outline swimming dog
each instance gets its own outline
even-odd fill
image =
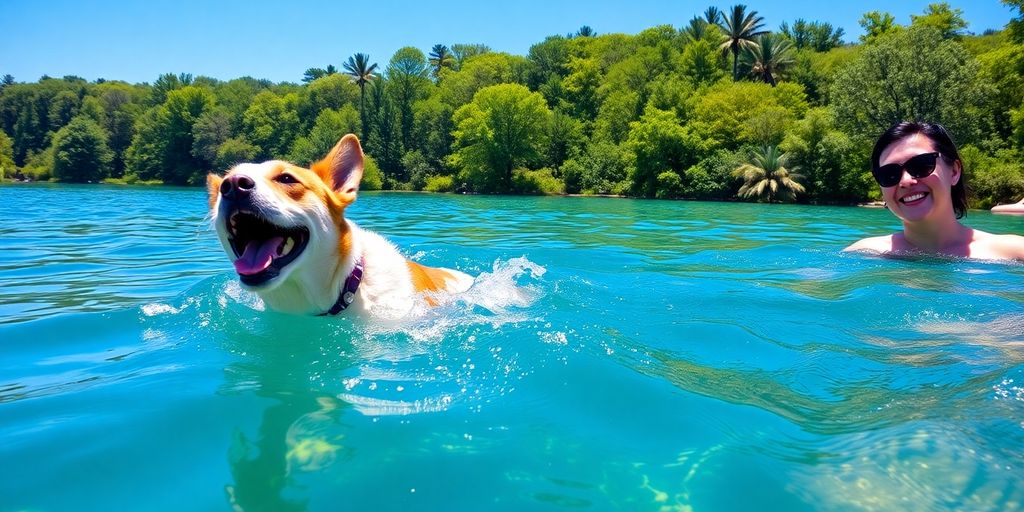
[[[233,263],[243,288],[255,292],[270,309],[293,314],[320,315],[340,313],[394,318],[406,315],[419,300],[433,305],[435,293],[462,293],[472,285],[473,279],[467,274],[451,269],[427,267],[406,259],[394,245],[378,234],[362,229],[344,216],[345,209],[356,200],[365,165],[362,150],[356,135],[344,135],[323,159],[305,168],[280,160],[238,164],[222,177],[210,173],[207,178],[210,212],[221,245]]]

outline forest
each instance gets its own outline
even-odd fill
[[[853,204],[878,199],[879,191],[870,174],[869,156],[875,137],[897,120],[926,120],[947,125],[960,148],[973,207],[983,208],[1024,198],[1024,0],[1003,0],[1015,13],[1006,27],[971,33],[961,10],[944,3],[933,3],[903,26],[888,12],[868,11],[858,20],[865,33],[849,42],[841,27],[797,18],[772,30],[751,6],[710,7],[678,25],[657,25],[634,35],[599,32],[588,26],[535,43],[525,56],[492,51],[486,44],[440,43],[427,50],[402,47],[382,65],[363,52],[339,57],[339,63],[310,68],[294,82],[275,83],[250,76],[224,81],[186,73],[161,75],[151,84],[68,76],[21,83],[8,74],[0,82],[0,175],[5,180],[199,185],[209,172],[222,173],[238,162],[282,159],[305,165],[322,156],[345,132],[358,134],[368,157],[363,189],[502,194],[581,194],[677,199]]]

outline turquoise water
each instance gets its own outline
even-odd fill
[[[897,229],[891,214],[871,209],[605,199],[469,197],[364,193],[348,214],[363,226],[384,233],[421,264],[451,266],[481,277],[466,296],[396,325],[274,314],[241,289],[206,220],[203,190],[31,185],[0,187],[0,511],[33,510],[739,510],[1020,510],[1024,497],[1024,265],[957,261],[892,261],[838,252],[861,236]],[[967,223],[989,231],[1024,233],[1024,219],[971,211]]]

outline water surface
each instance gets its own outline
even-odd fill
[[[266,312],[256,298],[242,290],[206,221],[205,192],[195,189],[21,185],[0,188],[0,510],[763,510],[1020,510],[1024,501],[1024,265],[949,260],[895,261],[839,252],[857,238],[894,231],[899,225],[885,210],[584,198],[468,197],[440,195],[364,193],[348,213],[362,226],[383,233],[421,264],[451,266],[480,277],[469,293],[399,324],[290,316]],[[970,212],[967,224],[994,232],[1024,233],[1024,218]]]

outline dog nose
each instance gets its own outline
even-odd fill
[[[254,180],[244,175],[234,175],[223,180],[220,189],[222,196],[227,199],[235,200],[243,198],[249,195],[249,194],[255,186]]]

